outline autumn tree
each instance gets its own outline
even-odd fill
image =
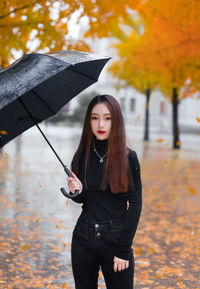
[[[119,56],[119,64],[120,70],[113,68],[118,78],[130,84],[131,70],[133,76],[141,80],[141,85],[143,82],[144,71],[146,71],[147,88],[148,90],[149,80],[153,78],[157,85],[171,101],[173,106],[173,130],[174,134],[173,143],[173,148],[179,148],[180,146],[178,123],[178,105],[185,95],[180,93],[183,87],[187,84],[187,89],[189,79],[194,91],[199,88],[199,60],[200,24],[200,3],[194,0],[190,1],[188,0],[184,1],[178,0],[164,2],[160,0],[151,1],[148,0],[144,1],[127,1],[125,7],[123,0],[121,4],[117,1],[113,7],[109,5],[110,13],[106,9],[106,5],[99,2],[93,1],[96,5],[93,15],[93,21],[90,22],[90,28],[86,35],[92,36],[105,37],[112,36],[119,41],[113,44]],[[134,11],[137,11],[143,21],[143,25],[137,25]],[[118,7],[120,11],[118,15],[115,9],[118,4],[122,7]],[[112,17],[116,16],[115,21]],[[130,73],[125,72],[129,69]],[[98,29],[100,22],[101,26]],[[134,87],[137,84],[133,83]],[[137,75],[142,76],[138,78]]]
[[[115,45],[119,59],[119,60],[113,62],[112,66],[110,67],[110,71],[113,75],[115,77],[124,81],[124,86],[129,85],[127,86],[132,86],[141,92],[145,94],[146,98],[145,113],[145,119],[144,138],[145,142],[149,140],[149,124],[150,100],[151,92],[158,86],[159,80],[160,75],[158,75],[153,71],[151,67],[146,67],[141,64],[140,54],[139,56],[138,54],[140,46],[143,41],[142,37],[138,35],[137,31],[133,29],[131,38],[130,35],[123,36],[123,40],[119,39],[121,40]],[[132,46],[134,42],[134,47]]]
[[[0,3],[0,65],[5,68],[9,64],[9,60],[14,58],[13,55],[14,51],[19,51],[22,53],[32,52],[33,51],[31,39],[36,43],[35,51],[44,50],[48,52],[51,50],[72,49],[89,51],[90,49],[86,42],[82,40],[77,41],[67,38],[68,32],[68,22],[75,11],[75,7],[70,7],[70,1],[64,0],[54,1],[56,0],[22,0],[24,1],[16,0],[7,0],[9,1],[2,0]]]
[[[152,3],[152,1],[146,1],[146,3],[141,5],[139,9],[144,16],[145,21],[148,23],[148,28],[146,32],[147,40],[143,48],[143,56],[141,53],[141,58],[145,55],[145,66],[153,68],[155,72],[160,72],[161,76],[159,83],[159,87],[172,102],[173,112],[173,148],[180,148],[178,117],[178,105],[182,99],[190,95],[181,93],[182,89],[188,82],[192,84],[194,89],[199,89],[199,77],[200,71],[198,67],[200,63],[200,52],[197,45],[200,40],[200,23],[199,25],[200,16],[199,12],[200,4],[196,1],[185,1],[185,3],[179,0],[173,1],[173,5],[170,5],[170,2],[164,3],[159,0],[157,0]]]

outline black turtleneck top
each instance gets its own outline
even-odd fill
[[[111,192],[109,187],[104,191],[100,189],[101,181],[102,183],[104,165],[107,157],[104,158],[104,162],[101,163],[99,157],[94,150],[93,145],[90,152],[89,165],[87,171],[87,175],[86,179],[88,187],[84,187],[84,159],[85,157],[84,152],[81,156],[79,170],[77,176],[83,184],[83,189],[80,194],[72,199],[74,202],[83,204],[82,208],[82,212],[79,218],[79,222],[82,218],[94,221],[94,224],[103,221],[117,219],[123,216],[124,220],[124,224],[119,243],[117,244],[116,256],[123,259],[128,259],[132,243],[138,224],[142,207],[142,186],[140,174],[140,166],[136,152],[127,147],[128,152],[127,154],[132,174],[134,184],[133,189],[128,190],[127,193],[119,193],[115,194]],[[99,140],[95,139],[95,147],[98,153],[102,158],[107,152],[108,140]],[[128,206],[126,205],[128,200]]]

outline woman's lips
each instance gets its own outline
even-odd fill
[[[104,131],[98,131],[99,134],[104,134],[106,132]]]

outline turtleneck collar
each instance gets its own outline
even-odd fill
[[[94,144],[97,151],[101,153],[101,152],[105,152],[107,151],[108,143],[108,139],[102,140],[98,140],[95,136],[94,140]]]

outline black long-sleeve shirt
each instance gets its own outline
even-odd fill
[[[140,166],[136,152],[128,148],[128,158],[132,174],[134,184],[133,189],[128,190],[126,194],[120,193],[115,194],[111,192],[109,187],[104,191],[99,188],[103,177],[103,170],[105,162],[101,163],[98,161],[100,160],[92,146],[90,153],[89,166],[87,170],[87,175],[86,179],[88,187],[87,189],[84,185],[84,161],[85,159],[84,152],[81,156],[79,170],[77,176],[83,184],[83,189],[80,194],[72,199],[74,201],[78,203],[83,203],[81,217],[80,215],[79,220],[83,217],[95,223],[102,221],[117,219],[121,217],[125,220],[119,243],[118,242],[116,256],[123,259],[127,259],[129,254],[131,245],[136,232],[142,208],[142,186],[140,174]],[[99,140],[95,139],[95,147],[100,156],[104,156],[107,151],[108,140]],[[129,204],[127,209],[127,200]]]

